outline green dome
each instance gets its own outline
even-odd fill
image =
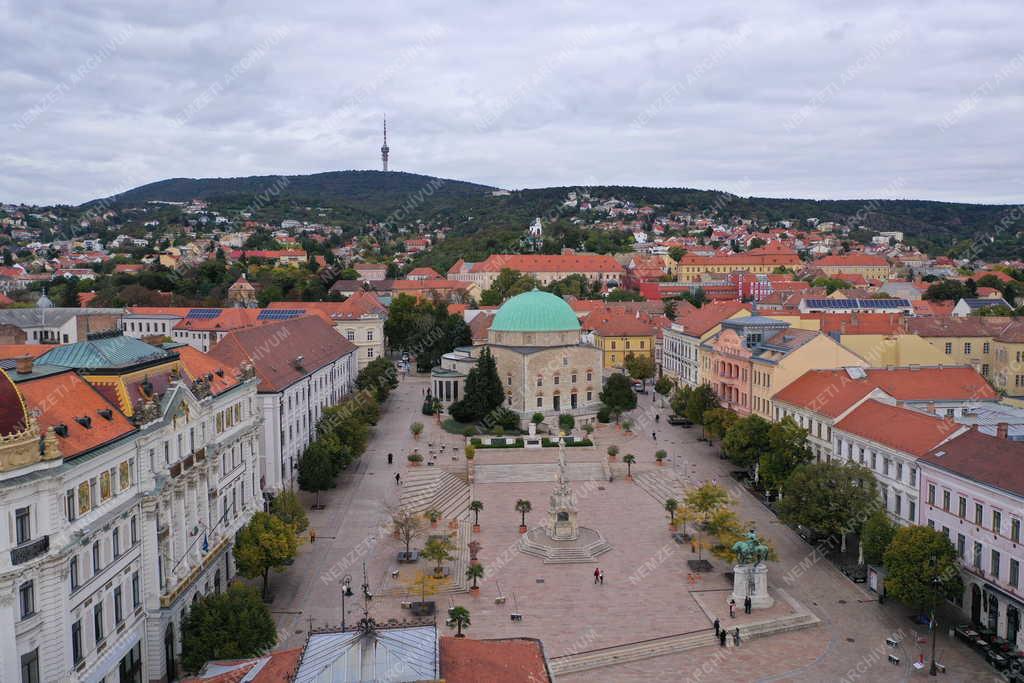
[[[495,316],[490,329],[495,331],[524,332],[578,331],[581,327],[578,318],[568,303],[556,295],[534,289],[534,290],[512,297],[502,305]]]

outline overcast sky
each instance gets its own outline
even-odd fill
[[[374,2],[244,2],[109,0],[0,0],[0,201],[77,203],[164,178],[304,173],[380,167],[381,117],[387,112],[391,168],[512,188],[601,183],[716,188],[744,195],[826,198],[898,197],[1008,203],[1024,201],[1024,8],[1019,0],[951,0],[699,2]]]

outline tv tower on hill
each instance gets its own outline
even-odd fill
[[[384,132],[383,144],[381,148],[382,170],[387,173],[388,167],[389,148],[387,144],[386,114],[384,117],[384,121],[383,134]]]

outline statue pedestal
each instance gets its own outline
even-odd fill
[[[734,588],[731,597],[736,603],[738,611],[742,610],[745,598],[749,596],[751,598],[752,608],[770,608],[774,603],[774,599],[769,595],[767,587],[767,568],[763,562],[755,565],[734,565]]]

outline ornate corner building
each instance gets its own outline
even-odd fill
[[[232,367],[186,345],[153,346],[114,333],[55,348],[39,357],[0,362],[0,513],[6,522],[0,525],[0,681],[168,681],[176,677],[181,646],[180,625],[187,606],[200,595],[223,590],[234,575],[232,548],[235,533],[263,503],[259,466],[262,420],[257,397],[257,379],[251,366]]]

